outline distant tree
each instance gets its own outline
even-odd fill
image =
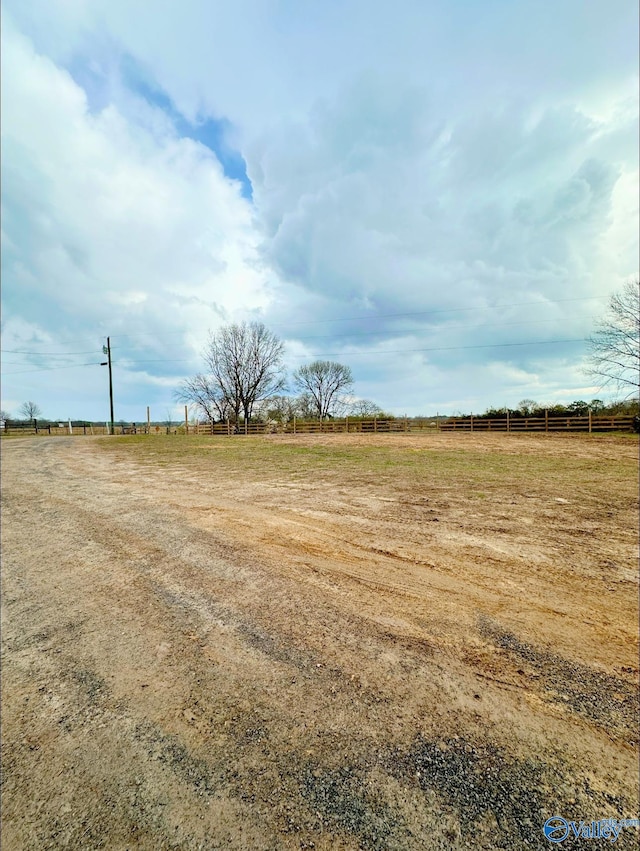
[[[356,399],[349,407],[349,411],[351,415],[358,417],[376,417],[384,414],[383,409],[376,403],[370,400],[364,399]]]
[[[0,410],[0,422],[5,423],[9,420],[11,419],[11,417],[10,413],[4,410]]]
[[[295,397],[295,403],[296,415],[303,419],[312,419],[318,415],[316,402],[313,396],[310,392],[306,392]]]
[[[577,400],[570,403],[566,408],[567,412],[568,412],[577,416],[583,416],[588,414],[589,408],[589,404],[582,400]]]
[[[522,399],[518,404],[517,408],[520,413],[524,416],[530,416],[534,410],[539,407],[538,403],[534,400],[530,399]]]
[[[285,424],[295,417],[300,415],[300,409],[297,398],[284,395],[274,395],[264,401],[262,407],[264,415],[267,419],[274,420]]]
[[[587,373],[599,379],[603,386],[615,386],[619,391],[627,392],[628,397],[637,395],[640,390],[640,277],[632,281],[627,281],[621,290],[611,296],[607,313],[603,317],[598,324],[597,329],[589,339],[589,352]]]
[[[199,375],[182,383],[178,391],[179,397],[186,401],[192,401],[208,414],[210,420],[216,412],[222,418],[228,416],[237,422],[243,417],[246,421],[251,418],[255,405],[284,388],[285,380],[282,364],[284,344],[260,322],[227,325],[210,335],[204,354],[204,359],[207,369],[206,375]]]
[[[19,413],[22,418],[26,420],[31,420],[40,418],[42,416],[42,412],[39,406],[34,401],[27,401],[22,404],[19,409]]]
[[[314,415],[321,419],[337,414],[344,405],[344,394],[349,393],[353,386],[353,377],[349,367],[335,362],[318,360],[308,365],[303,366],[294,372],[293,379],[296,387],[311,397]]]

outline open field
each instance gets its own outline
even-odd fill
[[[556,814],[576,820],[638,817],[638,442],[632,437],[573,435],[403,434],[381,436],[40,438],[3,441],[2,713],[3,751],[2,839],[4,849],[355,849],[552,848],[542,833],[544,820]],[[637,830],[626,828],[614,847],[635,848]],[[585,846],[568,838],[562,848]]]

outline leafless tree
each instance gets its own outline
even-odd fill
[[[269,419],[276,420],[285,424],[297,416],[301,416],[297,398],[284,395],[276,395],[265,400],[262,407],[264,415]]]
[[[518,404],[517,409],[522,415],[526,417],[532,415],[534,411],[540,407],[538,403],[534,400],[530,399],[522,399]]]
[[[26,420],[31,420],[40,418],[42,415],[42,411],[36,403],[32,401],[27,401],[22,404],[19,409],[19,413],[22,418]]]
[[[638,394],[640,387],[640,278],[626,282],[622,289],[611,296],[608,311],[600,321],[595,332],[589,339],[589,354],[587,372],[601,381],[601,386],[614,386],[620,391],[627,391],[627,398]]]
[[[322,420],[339,412],[340,408],[344,406],[343,396],[353,388],[353,377],[349,367],[333,362],[319,360],[301,367],[295,372],[293,377],[295,386],[305,394],[309,394],[314,414]]]
[[[360,417],[375,416],[379,416],[384,413],[382,408],[376,403],[370,400],[364,399],[358,399],[351,403],[349,410],[352,415]]]
[[[195,404],[210,420],[230,418],[236,423],[242,418],[249,420],[257,403],[284,389],[285,379],[282,363],[284,344],[261,323],[242,323],[225,326],[210,335],[204,355],[206,374],[200,374],[183,382],[177,392],[178,398],[182,401]]]
[[[176,400],[190,405],[194,405],[198,413],[202,415],[211,422],[226,420],[230,412],[230,407],[219,389],[210,377],[200,373],[183,381],[175,393]]]

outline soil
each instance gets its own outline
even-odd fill
[[[2,704],[2,840],[4,849],[418,849],[551,847],[541,831],[546,818],[558,815],[577,822],[638,817],[638,445],[619,436],[435,435],[232,438],[36,438],[3,441]],[[637,827],[622,829],[615,847],[636,848]],[[583,845],[569,836],[562,848]]]

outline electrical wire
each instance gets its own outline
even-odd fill
[[[50,367],[46,367],[35,369],[24,370],[4,373],[5,376],[14,375],[20,375],[30,373],[67,369],[73,369],[81,367],[86,367],[90,366],[101,365],[101,362],[91,362],[89,363],[68,365],[64,366]]]

